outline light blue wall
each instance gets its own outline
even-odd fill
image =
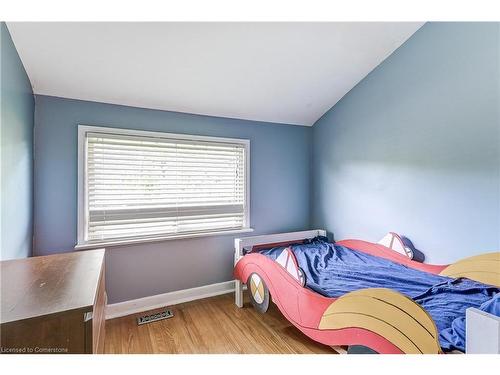
[[[33,142],[34,120],[34,100],[31,85],[23,66],[11,39],[9,32],[4,22],[0,22],[1,43],[0,47],[1,63],[1,97],[0,135],[1,141],[1,190],[0,209],[1,213],[0,234],[0,260],[19,258],[30,256],[32,252],[33,234]]]
[[[425,25],[394,53],[364,79],[313,126],[313,153],[312,224],[332,230],[337,239],[354,237],[375,241],[391,230],[408,235],[425,253],[429,262],[444,263],[477,253],[500,249],[500,127],[499,118],[500,96],[500,27],[498,23],[430,23]]]
[[[72,250],[76,242],[77,226],[77,124],[84,124],[201,135],[229,137],[251,139],[251,225],[255,230],[254,234],[308,229],[309,223],[309,184],[310,142],[311,128],[185,114],[42,96],[36,96],[35,199],[35,253],[39,255]],[[234,236],[224,236],[172,241],[115,248],[110,248],[107,253],[107,289],[110,303],[225,281],[232,279],[233,243]]]

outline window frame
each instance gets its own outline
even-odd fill
[[[186,238],[191,238],[252,232],[250,217],[250,139],[244,139],[171,133],[110,127],[78,124],[78,136],[77,199],[77,242],[74,249],[79,250],[102,247],[125,245],[129,244],[153,242]],[[244,214],[244,224],[243,228],[227,230],[216,230],[196,233],[176,234],[170,235],[148,236],[133,238],[120,239],[97,241],[85,241],[85,230],[88,224],[87,193],[87,166],[86,135],[88,132],[120,135],[141,136],[160,138],[172,138],[182,140],[203,141],[223,143],[230,143],[243,145],[245,154],[245,191]]]

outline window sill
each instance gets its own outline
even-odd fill
[[[76,250],[86,250],[91,249],[112,247],[148,243],[160,242],[172,240],[195,238],[218,236],[228,235],[242,233],[247,233],[255,231],[253,228],[245,228],[243,229],[239,229],[233,230],[212,232],[202,233],[193,233],[159,237],[130,239],[109,241],[95,242],[78,244],[73,248]]]

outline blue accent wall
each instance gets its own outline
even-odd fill
[[[1,21],[0,26],[1,42],[0,46],[1,64],[1,73],[0,80],[1,90],[0,98],[1,106],[0,113],[1,162],[0,237],[0,260],[28,257],[32,254],[33,234],[33,143],[34,121],[34,100],[31,85],[5,23]]]
[[[499,250],[500,244],[500,23],[427,23],[323,116],[313,127],[312,192],[311,214],[313,226],[326,228],[334,233],[336,238],[360,238],[375,242],[390,230],[408,235],[427,256],[428,262],[445,263],[478,253]]]
[[[186,114],[36,95],[35,187],[35,254],[41,255],[74,250],[77,236],[77,125],[81,124],[177,133],[250,139],[251,167],[251,225],[255,230],[254,234],[308,229],[309,223],[309,192],[310,142],[311,128]],[[109,248],[106,257],[107,292],[111,303],[219,282],[232,280],[234,235],[221,236],[167,241],[155,243]]]

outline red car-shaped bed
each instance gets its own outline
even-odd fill
[[[435,323],[425,309],[408,297],[394,290],[385,288],[370,288],[353,291],[338,298],[328,298],[305,287],[305,281],[294,255],[288,245],[307,238],[326,235],[324,231],[318,230],[275,235],[252,237],[236,240],[235,266],[234,275],[237,282],[236,295],[236,304],[242,307],[242,284],[246,283],[253,306],[262,312],[266,311],[270,302],[275,303],[283,315],[302,332],[316,341],[333,347],[348,346],[360,346],[378,353],[442,353]],[[500,271],[497,266],[500,259],[500,253],[491,253],[465,259],[451,265],[433,265],[421,263],[410,259],[412,251],[396,233],[389,233],[379,244],[358,240],[347,240],[336,242],[337,244],[430,273],[456,277],[463,276],[492,285],[500,286]],[[262,248],[286,246],[275,260],[258,253]]]

